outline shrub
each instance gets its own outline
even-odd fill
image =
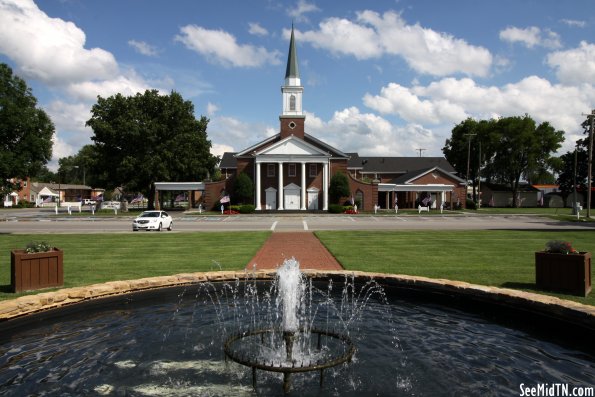
[[[239,208],[239,212],[243,214],[247,214],[252,213],[255,211],[255,206],[251,204],[244,204],[246,205],[241,205]]]
[[[341,205],[337,204],[329,204],[328,207],[328,212],[331,213],[343,213],[345,207]]]

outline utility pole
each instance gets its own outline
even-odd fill
[[[481,163],[482,165],[481,156],[481,142],[479,142],[479,149],[478,176],[478,196],[477,205],[478,209],[481,208]]]
[[[428,150],[424,148],[419,148],[415,150],[419,151],[419,157],[422,157],[422,151]]]
[[[467,191],[466,194],[467,196],[468,190],[469,177],[470,167],[470,146],[471,138],[476,135],[478,135],[475,133],[466,133],[468,134],[464,134],[464,136],[468,137],[468,157],[467,166],[466,181],[467,185],[466,187]]]
[[[573,213],[571,214],[575,215],[578,213],[577,202],[577,191],[576,187],[577,167],[577,147],[575,143],[574,160],[574,164],[573,185],[573,203],[572,207],[573,209]]]
[[[590,124],[588,154],[588,169],[587,192],[587,218],[590,218],[591,214],[591,201],[592,179],[592,161],[593,153],[592,155],[593,149],[593,136],[595,113],[595,109],[592,109],[591,114],[585,115],[589,118]]]

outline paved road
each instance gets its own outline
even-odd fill
[[[538,216],[518,215],[417,215],[399,216],[395,215],[361,216],[316,214],[294,215],[273,214],[263,215],[203,216],[189,216],[182,213],[174,213],[174,232],[187,231],[263,231],[272,230],[276,231],[323,230],[475,230],[498,229],[526,229],[530,230],[565,229],[595,230],[595,223],[560,222]],[[62,215],[57,217],[49,212],[41,210],[36,211],[2,210],[0,214],[0,233],[132,233],[131,228],[132,217],[112,217],[74,216]]]

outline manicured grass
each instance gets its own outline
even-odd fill
[[[356,231],[318,231],[316,235],[345,268],[351,270],[413,275],[464,281],[477,284],[520,289],[542,293],[546,293],[535,288],[534,252],[544,250],[547,240],[561,240],[570,241],[577,250],[595,252],[595,231],[523,231],[495,230],[493,231],[400,231],[378,232]],[[591,305],[595,305],[595,291],[586,298],[555,294],[553,295]]]
[[[64,251],[64,287],[71,287],[117,280],[123,280],[190,272],[217,270],[236,270],[243,269],[270,234],[269,232],[197,233],[156,233],[110,234],[0,235],[0,300],[14,298],[21,295],[10,293],[10,249],[22,249],[31,241],[45,241]]]

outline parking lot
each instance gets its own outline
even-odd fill
[[[527,215],[455,215],[425,214],[404,216],[392,214],[373,215],[287,214],[235,215],[188,215],[182,212],[173,212],[174,224],[172,233],[187,231],[202,231],[206,232],[227,231],[268,230],[275,231],[358,230],[457,230],[514,229],[542,230],[549,229],[572,229],[595,230],[595,223],[560,222],[543,217]],[[117,233],[132,232],[132,216],[104,217],[90,216],[54,215],[50,213],[27,211],[18,212],[13,210],[0,212],[0,233]]]

